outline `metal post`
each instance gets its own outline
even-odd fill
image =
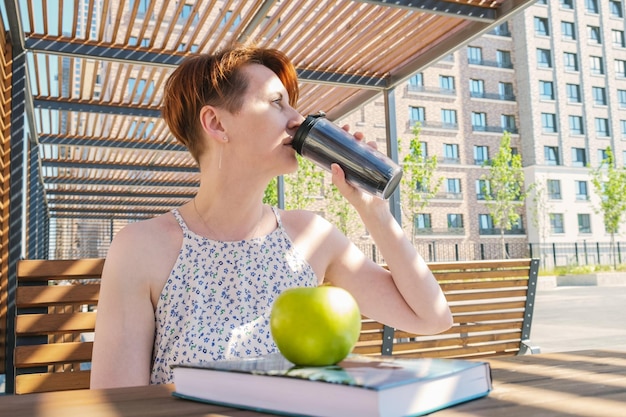
[[[586,240],[583,241],[583,246],[585,258],[585,265],[589,265],[588,257],[588,253],[587,249]]]
[[[455,243],[455,260],[458,261],[460,260],[459,253],[459,247],[458,243]]]
[[[597,261],[597,263],[595,264],[599,265],[601,264],[600,253],[600,247],[599,242],[596,242]]]
[[[396,113],[395,96],[395,88],[390,88],[392,89],[385,90],[383,94],[384,98],[385,114],[386,138],[387,154],[393,161],[397,163],[399,159],[398,152],[398,139]],[[401,213],[400,188],[399,186],[389,198],[390,209],[398,224],[402,225],[401,218]]]
[[[480,243],[480,252],[481,260],[484,260],[485,258],[484,244],[482,243]]]
[[[576,262],[579,267],[580,265],[579,258],[578,247],[577,242],[574,242],[575,254]]]
[[[620,242],[617,242],[617,244],[618,260],[620,264],[622,263],[621,252],[620,246]]]
[[[277,196],[278,200],[277,205],[279,209],[284,209],[285,207],[285,193],[284,178],[281,174],[281,176],[277,177]]]
[[[556,245],[554,242],[552,245],[553,257],[554,267],[558,266],[557,265],[556,247]]]

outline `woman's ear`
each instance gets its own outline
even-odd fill
[[[200,121],[203,129],[212,139],[216,139],[222,142],[226,136],[225,130],[221,122],[219,110],[214,107],[209,105],[205,105],[200,112]]]

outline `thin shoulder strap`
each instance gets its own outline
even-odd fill
[[[274,206],[271,206],[273,212],[276,218],[278,226],[281,229],[283,229],[283,226],[281,218],[279,212],[278,208]]]
[[[188,231],[188,228],[183,218],[178,209],[179,208],[175,208],[171,210],[171,211],[183,231]]]

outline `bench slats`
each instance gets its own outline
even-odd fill
[[[16,332],[21,335],[32,335],[57,334],[77,332],[89,332],[94,330],[95,326],[96,312],[80,312],[78,313],[42,314],[25,314],[19,315],[16,319]]]
[[[25,308],[43,306],[66,305],[71,304],[89,304],[93,305],[97,304],[100,288],[100,284],[89,284],[87,285],[59,285],[18,287],[16,297],[17,305],[21,308]]]
[[[17,263],[17,274],[20,281],[26,282],[54,280],[100,278],[104,264],[104,260],[100,258],[84,258],[86,259],[68,260],[23,260]]]
[[[32,367],[55,364],[82,362],[90,362],[92,356],[93,342],[67,342],[65,343],[54,343],[43,345],[17,346],[15,350],[15,361],[16,367]]]
[[[90,371],[75,371],[73,372],[65,372],[24,374],[16,376],[15,390],[16,394],[26,394],[36,392],[44,392],[57,391],[61,389],[68,390],[89,388]]]

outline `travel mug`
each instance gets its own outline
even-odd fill
[[[397,186],[402,176],[402,169],[387,156],[373,148],[356,140],[353,136],[327,119],[322,111],[317,114],[308,116],[295,133],[292,146],[300,155],[328,171],[332,163],[336,163],[343,169],[347,181],[352,185],[375,196],[387,199],[393,192]]]

